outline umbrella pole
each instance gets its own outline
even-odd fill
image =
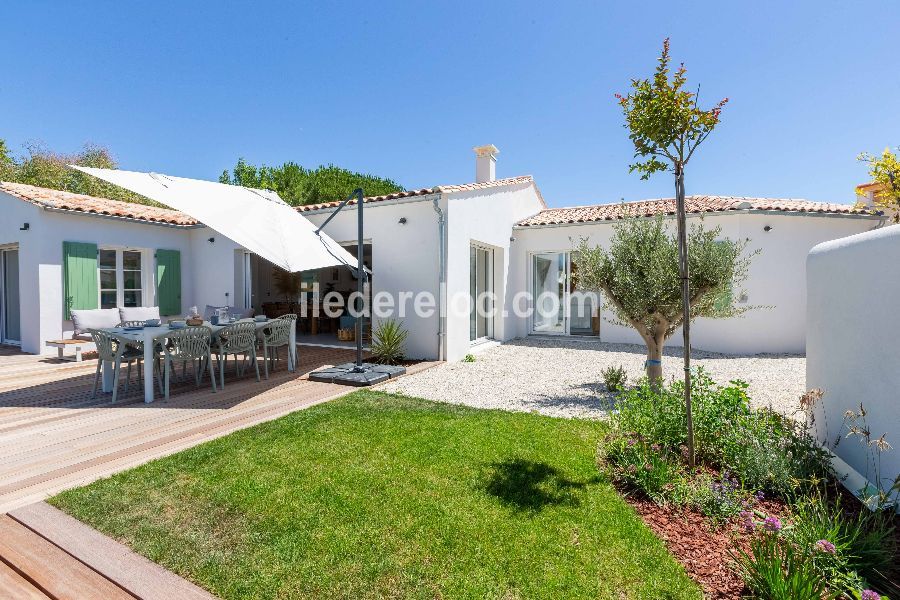
[[[362,349],[363,315],[362,311],[365,307],[364,297],[365,283],[366,277],[364,262],[364,228],[363,211],[364,201],[363,190],[358,188],[352,193],[357,196],[358,226],[357,255],[357,279],[358,293],[357,302],[360,304],[355,324],[356,352],[356,372],[364,372],[362,361]]]

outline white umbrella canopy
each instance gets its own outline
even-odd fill
[[[69,165],[73,168],[144,196],[187,214],[221,234],[287,271],[296,272],[340,265],[356,268],[356,259],[322,231],[316,234],[316,227],[272,191],[259,190],[213,182],[157,174]]]

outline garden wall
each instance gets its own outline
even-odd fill
[[[900,329],[897,308],[900,297],[900,226],[892,226],[823,243],[812,249],[807,260],[807,388],[822,388],[826,392],[816,414],[821,441],[831,444],[847,431],[841,429],[845,411],[858,410],[861,402],[867,412],[866,419],[874,439],[886,432],[887,441],[896,449],[882,454],[881,477],[886,484],[900,473],[900,359],[897,351]],[[834,451],[837,456],[851,468],[874,484],[873,454],[855,438],[844,438]],[[846,484],[852,489],[860,488],[851,480]]]

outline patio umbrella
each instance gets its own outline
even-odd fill
[[[316,227],[272,191],[259,190],[207,181],[157,174],[69,165],[73,168],[144,196],[189,215],[209,227],[288,272],[304,271],[340,265],[345,265],[355,270],[357,260],[327,235],[317,231]]]

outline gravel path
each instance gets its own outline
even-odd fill
[[[529,412],[535,411],[546,415],[566,417],[602,418],[612,398],[605,389],[600,372],[604,367],[622,365],[627,370],[629,383],[642,377],[646,350],[640,345],[603,343],[573,339],[529,337],[512,341],[487,350],[477,355],[474,363],[457,362],[444,364],[413,375],[382,384],[379,389],[428,399],[477,407]],[[797,355],[770,355],[736,356],[694,351],[691,364],[703,367],[717,383],[724,383],[733,379],[742,379],[750,384],[748,392],[755,406],[769,406],[788,415],[796,409],[798,397],[805,391],[805,357]],[[667,381],[681,376],[681,347],[671,347],[666,350],[663,362],[664,375]]]

